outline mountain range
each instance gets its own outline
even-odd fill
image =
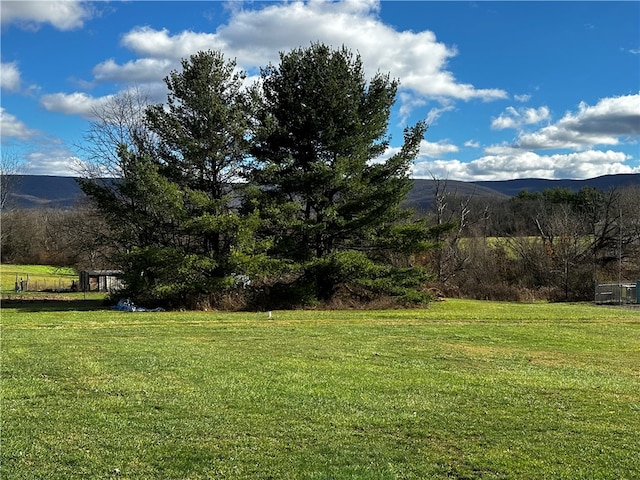
[[[518,179],[513,180],[465,182],[450,180],[415,179],[413,187],[406,199],[406,205],[425,211],[432,202],[437,183],[447,191],[465,197],[471,196],[490,197],[497,199],[507,199],[525,190],[531,193],[540,192],[546,189],[559,187],[577,191],[587,186],[602,190],[606,190],[633,185],[640,185],[640,174],[616,174],[581,180]],[[8,176],[6,206],[12,208],[27,208],[50,207],[69,209],[85,198],[74,177],[23,175]]]

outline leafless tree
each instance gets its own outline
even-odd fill
[[[137,87],[111,97],[105,102],[93,108],[92,114],[93,118],[83,139],[83,143],[76,146],[85,159],[84,171],[80,172],[82,177],[89,178],[120,177],[122,173],[120,167],[120,160],[118,156],[119,147],[125,145],[129,148],[134,148],[136,141],[145,138],[150,135],[144,124],[144,112],[149,103],[149,95]]]
[[[619,215],[618,222],[620,226],[618,238],[620,253],[621,270],[620,275],[624,276],[627,280],[636,280],[640,279],[640,210],[638,207],[638,198],[640,198],[640,186],[636,185],[620,189],[619,204]]]
[[[8,205],[9,196],[15,188],[19,179],[18,175],[22,174],[23,166],[16,152],[12,150],[3,148],[0,163],[0,210],[4,210]]]
[[[433,219],[435,226],[431,229],[434,233],[434,240],[439,246],[432,255],[436,274],[439,282],[444,283],[462,271],[468,259],[468,252],[460,246],[460,241],[466,229],[469,225],[471,196],[465,197],[447,189],[447,181],[432,177],[434,186]]]

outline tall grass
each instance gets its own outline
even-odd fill
[[[640,478],[640,314],[636,311],[580,305],[520,304],[447,300],[422,310],[360,312],[292,311],[288,312],[231,314],[196,312],[133,313],[76,310],[70,303],[42,312],[27,304],[2,310],[2,433],[0,477],[10,479],[30,478],[343,479],[443,479],[447,478],[608,479]]]

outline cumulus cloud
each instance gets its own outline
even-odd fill
[[[451,153],[458,152],[459,148],[455,145],[443,140],[436,142],[430,142],[423,139],[420,143],[418,158],[436,158]],[[375,160],[377,162],[381,162],[386,160],[401,151],[401,147],[389,147],[381,157]]]
[[[6,143],[10,139],[14,139],[24,141],[28,140],[38,133],[37,131],[29,128],[15,116],[6,112],[4,108],[0,106],[0,128],[2,143]]]
[[[76,156],[66,149],[58,146],[57,148],[47,148],[46,153],[42,151],[33,152],[29,153],[24,156],[25,162],[23,167],[25,174],[34,175],[71,176],[78,176],[83,171],[82,161]]]
[[[112,97],[112,95],[96,98],[84,93],[76,92],[70,94],[58,93],[43,95],[40,100],[43,107],[48,110],[60,113],[78,115],[87,118],[92,118],[95,111]]]
[[[577,113],[569,112],[556,123],[543,128],[535,132],[522,134],[516,143],[517,147],[524,149],[556,149],[560,148],[581,150],[597,145],[618,145],[621,137],[626,138],[637,138],[640,134],[640,94],[612,97],[601,99],[596,105],[590,106],[583,102],[579,105]]]
[[[6,63],[0,63],[0,87],[5,90],[12,92],[16,92],[20,90],[21,82],[21,75],[16,62]]]
[[[506,128],[517,129],[525,125],[536,124],[546,120],[550,119],[550,112],[548,107],[544,106],[537,109],[533,108],[521,108],[517,109],[513,107],[508,107],[499,117],[492,120],[491,124],[491,128],[495,130],[508,129]]]
[[[278,63],[280,53],[318,41],[337,47],[344,45],[361,55],[369,78],[381,70],[400,80],[399,105],[400,123],[405,123],[412,111],[434,101],[439,105],[429,109],[427,121],[432,124],[442,113],[453,109],[452,101],[477,99],[490,100],[508,97],[505,91],[497,89],[479,89],[470,84],[458,82],[451,72],[447,71],[447,61],[458,52],[437,40],[433,32],[398,31],[380,21],[378,14],[380,7],[380,0],[354,0],[342,2],[313,1],[269,4],[258,9],[246,9],[240,4],[232,4],[230,20],[213,32],[184,31],[173,34],[166,29],[155,29],[147,26],[134,28],[123,35],[120,43],[140,57],[119,65],[114,59],[108,59],[94,66],[92,83],[146,84],[153,91],[165,90],[162,80],[172,69],[179,69],[181,59],[202,50],[220,50],[229,58],[235,58],[239,66],[252,74],[270,62]],[[81,92],[71,93],[52,93],[42,97],[41,104],[48,110],[69,114],[77,114],[89,119],[94,108],[104,101]],[[255,80],[255,75],[246,80]]]
[[[425,178],[429,179],[433,178],[457,180],[465,181],[470,178],[466,170],[468,165],[468,164],[455,159],[453,160],[439,160],[419,161],[415,162],[412,168],[412,178]]]
[[[167,90],[165,84],[158,82],[148,84],[140,83],[122,90],[116,94],[112,94],[96,97],[81,92],[77,92],[69,94],[60,92],[51,94],[43,95],[40,99],[40,103],[42,107],[49,111],[71,115],[78,115],[88,119],[96,119],[96,114],[102,107],[110,102],[116,97],[121,95],[125,96],[130,95],[131,97],[150,104],[160,103],[166,99]]]
[[[415,103],[416,95],[434,98],[471,99],[493,100],[508,97],[505,91],[498,89],[480,89],[470,84],[458,82],[450,71],[446,70],[448,60],[457,54],[457,50],[437,41],[433,32],[398,31],[381,22],[377,16],[380,6],[379,1],[357,0],[342,2],[315,1],[301,2],[268,5],[258,9],[245,10],[240,7],[235,8],[228,23],[219,27],[215,33],[185,31],[174,35],[165,29],[159,30],[148,27],[135,28],[123,36],[122,44],[140,56],[175,61],[201,50],[220,49],[227,57],[236,58],[240,66],[250,71],[271,62],[277,63],[279,52],[309,45],[311,41],[319,41],[336,47],[344,45],[361,55],[369,78],[381,70],[400,80],[402,88],[414,94],[405,98]]]
[[[143,58],[137,60],[128,62],[123,65],[118,65],[112,58],[95,66],[92,72],[96,82],[123,82],[144,83],[158,81],[165,77],[170,71],[173,63],[165,59]]]
[[[121,44],[137,54],[154,58],[178,61],[195,53],[202,50],[225,50],[226,44],[216,34],[185,31],[172,36],[167,29],[158,30],[148,27],[138,27],[130,31],[123,36]]]
[[[280,52],[310,45],[310,41],[319,41],[337,47],[343,45],[360,54],[368,78],[380,71],[400,80],[398,115],[404,123],[417,108],[428,110],[427,122],[433,124],[445,112],[453,110],[456,101],[505,99],[509,96],[501,89],[480,87],[457,79],[449,69],[448,62],[458,54],[456,48],[440,42],[432,31],[400,31],[382,22],[379,17],[381,2],[377,0],[349,0],[341,2],[311,0],[307,2],[264,3],[247,7],[242,2],[231,2],[229,21],[212,32],[176,31],[137,26],[122,36],[121,44],[137,57],[121,64],[108,58],[92,68],[92,83],[141,84],[151,92],[150,99],[153,103],[165,100],[166,89],[161,80],[172,69],[180,67],[180,60],[200,50],[221,50],[227,58],[235,58],[240,67],[255,75],[258,67],[278,62]],[[457,159],[460,148],[449,140],[423,141],[413,171],[416,177],[440,177],[460,180],[505,179],[524,177],[561,178],[584,178],[610,173],[640,172],[640,167],[629,166],[631,158],[622,152],[594,150],[595,145],[616,145],[621,142],[636,141],[640,131],[640,95],[606,98],[593,105],[582,104],[552,124],[549,107],[527,108],[521,104],[531,101],[530,94],[513,95],[514,104],[491,121],[492,130],[517,129],[518,135],[514,145],[494,145],[468,163],[461,153]],[[80,2],[47,2],[53,6],[63,4],[69,7],[68,22],[55,23],[53,13],[28,14],[35,2],[7,2],[3,2],[3,23],[30,22],[36,24],[48,22],[60,29],[77,28],[91,14]],[[94,111],[112,96],[98,97],[77,93],[54,93],[41,97],[41,104],[46,110],[92,118]],[[51,165],[69,165],[75,161],[73,155],[60,150],[53,161],[35,155],[31,158],[32,166],[51,172]],[[26,138],[34,133],[15,118],[3,112],[3,138],[6,120],[15,138]],[[21,82],[17,65],[10,63],[5,80],[3,63],[2,88],[8,90]],[[465,154],[481,145],[476,140],[464,142]],[[544,155],[537,151],[542,149],[571,149],[569,153],[560,151]],[[9,3],[13,8],[7,18],[5,5]],[[399,149],[390,148],[385,159]]]
[[[456,160],[430,160],[420,159],[414,164],[413,175],[417,178],[429,178],[433,175],[440,178],[465,181],[498,180],[505,180],[517,178],[576,179],[584,179],[607,174],[634,173],[640,173],[640,167],[632,167],[626,163],[630,158],[623,152],[590,150],[579,152],[563,153],[548,155],[541,155],[531,151],[524,151],[513,148],[505,147],[501,149],[494,149],[493,154],[486,155],[467,163]]]
[[[51,0],[43,1],[3,1],[1,20],[3,25],[15,24],[23,28],[30,29],[35,29],[39,28],[40,24],[47,23],[60,30],[70,30],[76,28],[82,27],[86,19],[90,18],[92,14],[90,9],[85,2],[70,0],[61,0],[55,1]]]
[[[436,142],[430,142],[423,139],[420,144],[419,152],[419,156],[424,157],[436,158],[449,153],[453,153],[458,152],[459,148],[455,145],[447,142],[443,140]]]

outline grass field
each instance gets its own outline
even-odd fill
[[[135,313],[87,309],[89,303],[27,303],[3,306],[1,356],[2,425],[0,478],[14,479],[136,478],[140,479],[640,479],[640,312],[579,304],[519,304],[449,300],[422,310],[382,311],[277,311],[270,320],[265,313],[225,313],[185,312]]]
[[[0,269],[0,296],[2,300],[30,299],[47,298],[67,301],[88,300],[104,300],[106,295],[104,292],[70,292],[65,290],[70,288],[73,280],[78,282],[78,275],[73,268],[36,265],[21,265],[1,264]],[[25,281],[29,280],[29,291],[16,292],[15,283],[21,280]],[[52,290],[44,294],[39,290]],[[90,306],[94,306],[96,302],[90,302]]]
[[[61,268],[49,266],[37,265],[18,265],[2,264],[0,267],[0,289],[1,293],[8,293],[15,292],[15,284],[28,279],[31,290],[58,289],[62,289],[69,288],[73,280],[78,281],[77,273],[72,268]]]

